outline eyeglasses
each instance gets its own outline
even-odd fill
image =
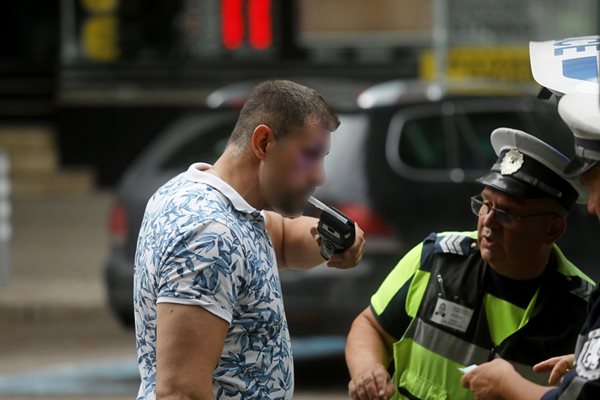
[[[492,207],[489,203],[485,202],[481,196],[473,196],[471,199],[471,209],[474,214],[479,217],[486,217],[492,210],[494,213],[495,220],[501,227],[509,228],[524,220],[534,218],[548,216],[558,216],[558,213],[550,212],[521,216],[516,216],[504,210]]]

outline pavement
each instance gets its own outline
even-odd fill
[[[118,325],[108,310],[102,278],[103,261],[109,245],[105,227],[112,197],[108,192],[95,192],[71,196],[49,196],[17,200],[13,204],[13,239],[11,245],[11,265],[9,281],[0,288],[0,398],[13,395],[60,396],[73,392],[66,379],[62,380],[63,388],[59,389],[60,380],[51,374],[71,368],[79,371],[82,366],[114,362],[118,360],[135,360],[134,334]],[[54,382],[53,389],[47,382]]]
[[[13,203],[13,218],[12,265],[9,285],[0,289],[0,313],[9,313],[12,318],[21,319],[31,318],[36,319],[45,318],[44,314],[51,311],[53,318],[62,313],[70,314],[78,311],[97,312],[105,307],[105,299],[102,281],[102,264],[108,248],[108,237],[106,232],[107,218],[112,198],[110,193],[103,192],[74,196],[60,196],[26,199],[21,199]]]
[[[134,332],[119,325],[108,309],[102,275],[103,265],[109,246],[107,231],[107,218],[112,200],[111,192],[93,192],[76,195],[55,195],[17,200],[13,204],[13,218],[14,232],[11,248],[12,263],[8,284],[0,286],[0,399],[76,399],[115,400],[135,398],[139,380],[136,361]],[[346,377],[342,361],[337,358],[316,363],[302,363],[297,366],[297,399],[345,399]]]

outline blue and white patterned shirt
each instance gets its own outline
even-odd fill
[[[175,303],[199,306],[228,322],[229,326],[221,356],[213,375],[213,391],[217,399],[291,399],[293,392],[293,366],[289,333],[285,316],[275,254],[262,214],[251,206],[230,186],[216,176],[204,172],[210,165],[197,163],[165,184],[149,200],[138,239],[135,264],[134,303],[137,352],[141,381],[138,399],[154,400],[156,384],[156,303]]]

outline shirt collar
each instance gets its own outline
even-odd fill
[[[222,179],[205,171],[213,167],[212,165],[205,163],[193,163],[184,174],[186,178],[192,181],[206,184],[214,188],[223,194],[231,203],[235,209],[241,212],[252,214],[260,213],[259,211],[253,207],[232,187]]]

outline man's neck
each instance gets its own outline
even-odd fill
[[[258,166],[255,160],[250,160],[243,153],[242,155],[232,154],[230,150],[226,150],[220,158],[215,163],[212,168],[206,171],[206,172],[217,176],[228,184],[253,207],[259,210],[265,209],[267,205],[260,193],[260,187],[258,179]]]

